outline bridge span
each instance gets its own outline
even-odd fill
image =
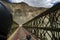
[[[30,39],[33,40],[60,40],[60,3],[59,3],[55,5],[51,8],[40,14],[27,22],[19,26],[15,32],[16,33],[12,33],[14,34],[9,38],[7,39],[14,40],[26,40],[26,35],[30,34],[32,38]]]

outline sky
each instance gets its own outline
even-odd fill
[[[43,7],[48,8],[52,7],[55,3],[60,2],[60,0],[8,0],[12,3],[17,3],[24,2],[28,4],[29,6],[38,7]]]

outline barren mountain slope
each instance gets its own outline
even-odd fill
[[[29,20],[38,15],[44,11],[48,9],[45,8],[40,7],[42,8],[40,8],[32,7],[27,4],[23,2],[22,2],[18,4],[13,4],[5,2],[4,3],[10,10],[13,15],[14,21],[15,21],[20,24],[22,24]]]

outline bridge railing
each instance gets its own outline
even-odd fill
[[[51,8],[42,13],[31,20],[23,24],[23,27],[27,30],[33,34],[38,38],[41,40],[59,40],[60,38],[60,3],[59,3],[55,5]],[[37,40],[38,40],[38,39],[37,38]]]

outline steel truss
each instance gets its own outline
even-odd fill
[[[31,20],[23,24],[23,27],[30,32],[36,36],[36,40],[40,39],[41,40],[60,40],[60,3],[57,4],[51,8],[42,13]]]

